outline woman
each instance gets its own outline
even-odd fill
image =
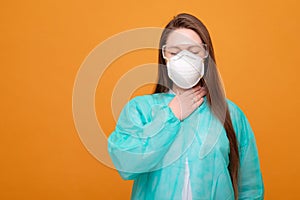
[[[216,67],[213,46],[207,29],[201,21],[190,14],[182,13],[173,18],[167,25],[161,35],[159,52],[158,81],[154,94],[135,97],[127,103],[121,113],[115,129],[108,139],[108,150],[113,162],[121,176],[125,180],[134,180],[131,199],[167,200],[216,199],[264,199],[264,187],[254,134],[244,113],[235,103],[225,97],[224,90]]]

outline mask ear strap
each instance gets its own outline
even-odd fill
[[[204,61],[202,61],[204,66],[204,72],[203,76],[207,74],[208,64],[207,62],[207,64],[205,63],[208,57],[206,58],[201,59]]]

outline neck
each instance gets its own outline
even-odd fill
[[[185,91],[189,89],[185,89],[181,88],[175,84],[173,83],[172,90],[175,91],[173,92],[177,94],[181,94]]]

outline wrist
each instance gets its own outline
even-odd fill
[[[174,101],[175,100],[173,100],[168,104],[170,105],[168,105],[175,116],[176,117],[181,121],[182,120],[181,117],[180,109],[178,109],[178,105],[177,107]]]

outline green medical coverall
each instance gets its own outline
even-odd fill
[[[234,199],[234,193],[228,169],[229,159],[229,142],[224,128],[218,119],[212,114],[205,95],[204,101],[192,114],[182,121],[178,120],[168,105],[175,95],[171,93],[160,93],[135,97],[127,103],[120,114],[116,127],[108,139],[108,150],[113,162],[121,177],[125,180],[134,180],[131,197],[132,200],[181,200],[185,199],[183,192],[185,185],[186,162],[188,162],[190,187],[190,199],[197,200],[209,200],[213,199],[220,200]],[[264,186],[254,134],[244,113],[232,100],[226,99],[239,146],[240,164],[238,189],[239,193],[239,199],[263,199],[264,193]]]

